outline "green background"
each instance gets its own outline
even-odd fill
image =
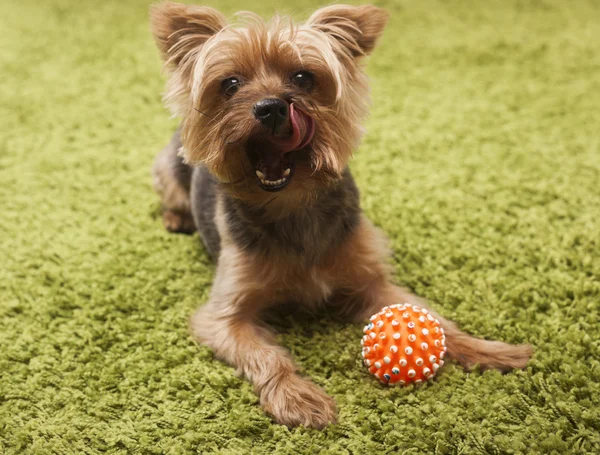
[[[196,236],[169,235],[162,227],[149,173],[155,153],[167,142],[177,123],[161,105],[161,63],[148,30],[147,1],[3,0],[0,11],[0,454],[220,454],[531,453],[600,453],[600,345],[598,332],[600,293],[600,3],[579,1],[389,1],[376,3],[391,10],[391,20],[381,44],[369,62],[374,102],[364,141],[352,164],[366,213],[391,236],[398,280],[427,298],[443,314],[476,336],[535,345],[536,352],[527,369],[508,374],[467,372],[449,363],[434,382],[422,388],[388,388],[377,385],[360,362],[360,328],[326,321],[283,327],[279,339],[293,354],[301,370],[334,397],[339,407],[339,424],[320,431],[276,425],[262,412],[250,385],[188,337],[187,318],[207,298],[214,269]],[[278,0],[250,3],[238,1],[211,3],[229,14],[242,8],[272,15]],[[318,2],[287,2],[284,10],[305,19]]]

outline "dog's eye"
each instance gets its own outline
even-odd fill
[[[240,88],[241,82],[239,78],[235,77],[231,77],[222,81],[221,86],[221,91],[224,96],[229,97],[233,96]]]
[[[314,76],[311,72],[302,70],[297,72],[293,74],[291,80],[293,84],[306,91],[309,91],[313,89],[315,81],[314,80]]]

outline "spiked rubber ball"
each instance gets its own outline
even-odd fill
[[[370,321],[364,328],[365,334],[361,341],[363,361],[371,373],[383,383],[403,385],[413,383],[421,383],[432,378],[443,364],[446,351],[444,331],[438,320],[431,315],[426,309],[407,304],[398,304],[383,308],[380,312],[370,317]]]

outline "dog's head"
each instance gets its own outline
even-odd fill
[[[366,79],[360,60],[372,51],[387,21],[387,12],[373,6],[331,6],[318,10],[303,24],[295,25],[288,19],[277,16],[268,23],[249,13],[244,13],[239,25],[229,25],[223,15],[214,9],[166,2],[152,7],[152,30],[170,73],[165,99],[175,115],[182,116],[182,138],[185,159],[192,164],[203,163],[237,197],[259,202],[276,192],[294,198],[303,199],[320,187],[340,177],[362,134],[361,123],[367,113],[369,99]]]

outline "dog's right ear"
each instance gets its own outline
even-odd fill
[[[151,6],[151,29],[160,50],[166,63],[177,66],[194,50],[199,48],[210,38],[227,25],[226,17],[215,9],[208,7],[182,4],[171,2],[164,2]]]

